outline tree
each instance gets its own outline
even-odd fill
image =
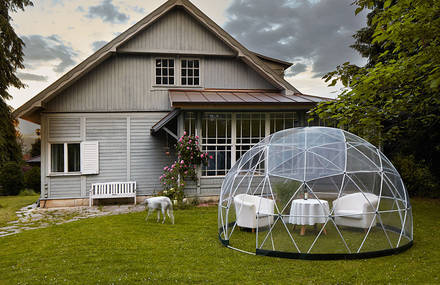
[[[34,143],[31,145],[31,149],[30,153],[31,157],[41,156],[41,139],[39,138],[37,139],[36,139]]]
[[[14,120],[11,114],[11,109],[4,101],[12,97],[8,92],[8,88],[12,87],[21,88],[24,86],[15,73],[18,68],[23,68],[23,41],[18,37],[10,23],[12,21],[10,13],[22,10],[27,6],[33,5],[30,0],[1,0],[0,5],[0,92],[0,166],[9,161],[13,161],[17,162],[21,161],[21,151],[16,138],[16,131],[14,125]]]
[[[22,48],[24,44],[22,40],[18,37],[10,23],[12,20],[9,13],[19,10],[24,10],[25,7],[34,5],[30,0],[2,0],[0,3],[0,49],[0,97],[4,99],[10,99],[11,96],[8,92],[8,88],[12,86],[18,88],[23,88],[24,86],[15,73],[18,68],[23,68],[23,50]]]
[[[346,87],[336,100],[320,104],[312,111],[312,115],[318,116],[322,119],[334,121],[337,125],[362,136],[377,145],[383,145],[385,152],[393,157],[400,155],[413,155],[416,162],[428,166],[433,175],[440,177],[440,168],[436,162],[440,157],[440,132],[440,95],[440,2],[432,0],[407,0],[391,1],[358,0],[354,2],[358,6],[357,13],[367,8],[372,10],[368,17],[368,26],[355,34],[356,43],[352,46],[364,56],[368,57],[368,63],[362,67],[345,63],[323,77],[333,85],[340,81]]]

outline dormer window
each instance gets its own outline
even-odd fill
[[[175,83],[175,78],[174,59],[164,58],[160,58],[156,59],[155,67],[156,71],[155,72],[155,81],[156,85],[174,85]]]
[[[181,62],[181,85],[184,86],[199,86],[200,84],[200,64],[198,59],[182,59]]]

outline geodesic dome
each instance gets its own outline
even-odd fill
[[[247,253],[291,258],[314,259],[365,258],[393,254],[409,248],[413,242],[413,229],[412,212],[408,194],[400,176],[392,164],[380,150],[360,137],[339,129],[323,127],[306,127],[289,129],[275,133],[263,140],[241,156],[225,177],[222,185],[218,209],[219,239],[225,246]]]

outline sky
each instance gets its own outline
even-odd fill
[[[354,15],[355,7],[351,5],[352,0],[190,0],[201,10],[250,50],[294,63],[286,73],[286,79],[302,93],[334,98],[341,86],[330,87],[320,78],[326,73],[334,70],[336,66],[348,61],[357,64],[363,64],[364,60],[349,45],[354,43],[353,34],[365,25],[365,13]],[[34,0],[34,6],[12,15],[14,29],[26,44],[24,61],[25,69],[19,70],[18,76],[28,86],[22,90],[10,89],[13,98],[8,102],[15,109],[37,94],[105,44],[130,27],[165,2],[164,0]]]

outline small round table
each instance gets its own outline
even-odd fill
[[[289,223],[297,225],[301,225],[301,230],[300,235],[305,235],[305,225],[324,224],[329,214],[329,206],[328,202],[324,200],[312,199],[296,199],[292,201],[289,219]],[[325,228],[324,233],[326,234]]]

